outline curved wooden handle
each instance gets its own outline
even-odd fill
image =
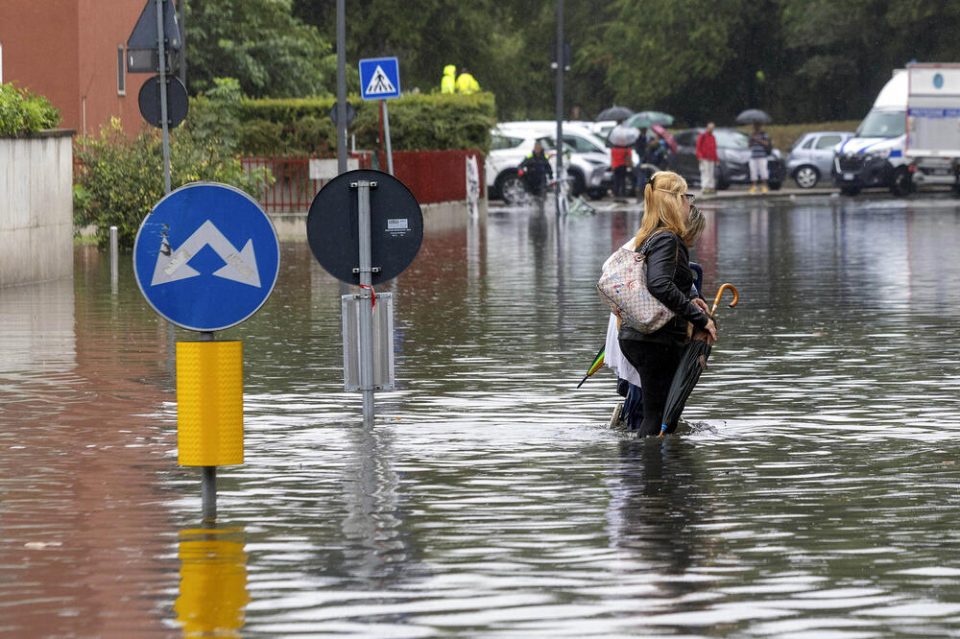
[[[720,286],[717,292],[710,314],[712,316],[715,314],[720,303],[724,292],[727,290],[731,291],[733,296],[731,301],[728,306],[732,308],[736,306],[739,300],[739,293],[737,287],[729,283],[725,283]]]

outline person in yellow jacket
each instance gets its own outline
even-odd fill
[[[441,94],[451,94],[455,93],[456,83],[456,69],[455,65],[449,64],[444,67],[443,72],[443,76],[441,82]]]
[[[469,70],[465,66],[456,80],[456,89],[458,93],[466,95],[472,94],[480,91],[480,86],[476,79],[470,74]]]

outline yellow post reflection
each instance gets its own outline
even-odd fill
[[[184,637],[197,637],[238,638],[245,622],[244,609],[250,598],[246,588],[247,576],[243,529],[239,527],[218,529],[188,529],[181,531],[179,540],[180,576],[180,593],[174,606],[178,621],[182,624]]]

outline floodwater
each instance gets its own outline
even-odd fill
[[[638,225],[639,211],[611,211],[563,220],[525,210],[492,210],[486,224],[430,230],[414,265],[384,290],[395,292],[397,391],[378,394],[376,428],[362,429],[360,395],[342,391],[339,284],[317,266],[306,243],[283,243],[281,275],[273,295],[256,316],[217,337],[244,341],[246,463],[220,469],[217,527],[201,528],[199,469],[177,467],[173,342],[195,336],[169,327],[143,301],[124,257],[117,292],[111,290],[108,257],[88,247],[77,249],[75,280],[0,291],[0,637],[726,637],[827,638],[960,636],[960,386],[958,342],[960,206],[940,196],[905,200],[815,197],[781,201],[704,203],[709,227],[694,257],[705,266],[708,295],[724,280],[739,286],[741,305],[720,311],[721,340],[685,412],[680,432],[664,441],[632,439],[605,426],[617,397],[609,370],[574,388],[602,342],[607,318],[593,288],[602,262]]]

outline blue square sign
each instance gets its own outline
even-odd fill
[[[375,100],[400,97],[400,89],[399,66],[397,57],[361,59],[359,65],[361,96],[364,100]]]

